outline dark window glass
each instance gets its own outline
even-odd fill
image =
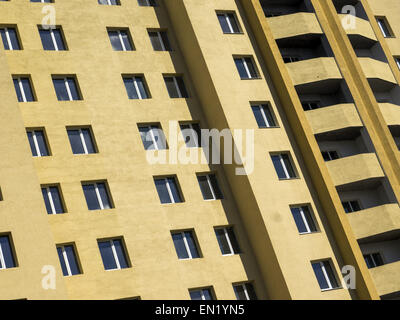
[[[2,252],[3,257],[5,264],[3,266],[0,260],[0,268],[3,269],[8,268],[12,268],[16,267],[14,256],[12,251],[11,244],[9,236],[0,236],[0,245]]]

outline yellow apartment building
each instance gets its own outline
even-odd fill
[[[398,0],[0,0],[0,154],[0,299],[227,299],[293,299],[362,300],[399,299],[400,292],[400,4]],[[219,161],[181,161],[187,153],[198,159],[206,159],[204,140],[199,134],[208,130],[226,132]],[[229,140],[234,142],[235,161],[229,161]],[[247,154],[235,132],[243,133]]]

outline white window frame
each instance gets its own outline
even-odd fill
[[[116,31],[118,33],[118,37],[121,44],[123,50],[121,51],[129,51],[126,48],[125,44],[123,40],[122,33],[121,35],[121,30],[117,29],[119,30],[113,30],[111,31]],[[130,42],[129,38],[129,35],[127,31],[128,42],[129,40]]]
[[[56,186],[49,186],[45,187],[42,187],[46,189],[47,195],[50,203],[51,209],[51,214],[56,215],[57,213],[55,208],[54,201],[52,197],[51,190],[50,192],[50,187],[56,187],[60,197],[61,198],[59,190],[60,189]]]
[[[9,29],[8,27],[4,27],[4,29],[6,37],[7,43],[9,47],[9,50],[14,50],[13,45],[12,47],[12,42],[10,37],[8,29]]]
[[[65,250],[65,245],[59,245],[58,248],[61,248],[62,252],[62,256],[63,256],[64,263],[66,267],[68,275],[66,276],[73,276],[70,265],[67,254]],[[72,245],[73,249],[75,248]]]
[[[400,57],[395,57],[396,63],[399,69],[400,69]]]
[[[83,185],[94,185],[96,196],[100,206],[100,210],[105,210],[105,208],[102,200],[101,197],[98,187],[98,183],[103,183],[105,186],[107,194],[109,197],[107,187],[105,182],[95,182],[93,183],[88,183]]]
[[[386,34],[385,27],[388,31],[389,30],[389,26],[387,24],[385,19],[383,18],[377,18],[377,22],[380,29],[382,33],[385,38],[389,38],[393,36],[389,33],[390,34]]]
[[[373,255],[378,254],[381,258],[383,262],[382,254],[379,252],[374,252],[372,253],[364,254],[364,256],[368,256],[370,259],[371,257],[371,259],[373,263],[373,268],[379,267],[378,266]]]
[[[332,290],[337,288],[338,287],[333,287],[328,275],[328,274],[325,267],[324,262],[328,263],[329,264],[331,268],[333,273],[335,272],[331,262],[328,260],[323,261],[316,262],[314,263],[319,263],[325,279],[329,287],[324,289],[321,289],[321,291],[327,291]]]
[[[22,82],[21,77],[16,77],[18,78],[13,78],[16,79],[18,81],[18,85],[20,90],[23,101],[24,102],[28,102],[26,96],[23,86]],[[30,85],[30,83],[29,78],[27,78],[29,82]],[[32,94],[33,96],[33,91]],[[32,88],[31,89],[32,91]]]
[[[103,0],[101,1],[106,1],[107,3],[107,5],[114,5],[114,4],[111,3],[111,0]],[[117,2],[116,0],[117,3],[115,5],[118,5],[118,0]]]
[[[193,135],[193,132],[195,132],[197,136],[197,132],[193,127],[193,123],[181,123],[181,125],[187,125],[190,127],[187,129],[183,129],[186,130],[191,130],[190,132],[191,140],[194,140],[195,142],[195,148],[199,148],[202,146],[199,146],[199,138],[201,139],[201,137],[199,137],[196,139],[195,138]]]
[[[36,157],[44,157],[41,154],[40,148],[37,140],[36,134],[36,130],[32,130],[28,130],[27,132],[31,132],[32,133],[32,137],[34,144],[36,150],[37,156],[33,156]],[[37,130],[38,131],[42,131],[44,136],[44,131],[40,130]]]
[[[152,32],[156,32],[162,49],[162,51],[167,51],[165,47],[165,45],[162,37],[161,34],[162,31],[154,31]],[[148,2],[148,0],[147,0],[147,4]],[[150,4],[147,5],[150,6]]]
[[[233,14],[235,20],[236,18],[234,13],[223,12],[225,13],[220,13],[218,14],[223,15],[226,21],[230,31],[229,33],[232,34],[236,34],[236,33],[233,28],[231,22],[229,18],[229,14]],[[237,26],[238,24],[236,20]]]
[[[110,269],[105,270],[108,271],[118,270],[122,269],[120,263],[115,247],[114,242],[114,240],[121,240],[121,245],[122,243],[122,239],[112,239],[108,240],[101,240],[101,242],[107,242],[111,243],[111,247],[114,259],[116,263],[117,267],[118,268]],[[123,247],[121,248],[124,250],[126,250]]]
[[[343,201],[343,203],[348,204],[351,209],[351,211],[350,213],[358,212],[356,211],[355,211],[351,202],[357,202],[360,208],[361,208],[360,202],[357,200],[349,200],[347,201]]]
[[[154,150],[162,150],[164,149],[160,149],[156,140],[155,137],[153,130],[155,130],[155,128],[152,128],[152,125],[144,125],[146,126],[141,126],[138,128],[146,128],[150,130],[148,132],[146,135],[146,138],[148,133],[149,133],[150,133],[150,137],[152,141],[153,145],[154,146],[155,146]],[[157,125],[157,130],[159,130],[163,132],[161,128],[158,126]],[[149,151],[152,149],[149,149],[145,151]]]
[[[304,224],[307,230],[307,232],[300,232],[300,235],[305,234],[310,234],[315,232],[316,231],[311,231],[310,227],[305,215],[303,208],[303,206],[299,207],[293,207],[294,210],[296,208],[300,210],[300,214]],[[313,219],[311,211],[312,210],[308,207],[307,207],[309,211],[311,219]],[[315,221],[313,221],[314,223],[315,225]]]
[[[269,122],[267,117],[265,113],[265,108],[271,108],[270,107],[267,103],[266,107],[265,107],[261,104],[256,104],[252,106],[254,107],[258,107],[259,108],[262,115],[262,116],[267,128],[271,128],[276,127],[276,123],[275,125],[271,125]],[[271,110],[272,109],[269,109],[270,112],[272,117],[273,117]]]
[[[89,154],[87,147],[86,142],[84,138],[83,131],[82,133],[82,128],[78,128],[77,130],[79,131],[79,135],[84,149],[84,154]],[[90,130],[89,128],[85,128],[83,129],[88,129],[90,134],[90,138],[92,139],[91,135]],[[92,142],[93,144],[93,141]]]
[[[279,156],[280,162],[282,166],[284,172],[286,176],[287,177],[283,179],[287,179],[289,180],[294,178],[296,177],[290,177],[290,175],[287,168],[283,158],[283,155],[287,155],[290,162],[292,166],[292,170],[294,171],[294,168],[291,160],[289,155],[287,154],[274,154],[278,156]]]
[[[70,101],[74,101],[73,97],[72,96],[71,90],[68,82],[68,78],[74,79],[73,80],[75,83],[76,88],[77,86],[77,85],[76,81],[74,77],[59,77],[61,78],[56,77],[53,79],[60,79],[64,80],[65,88],[66,88],[69,100]],[[78,94],[80,93],[78,92],[77,92]],[[76,89],[78,90],[77,87]]]
[[[172,76],[174,84],[176,88],[178,95],[179,98],[182,98],[183,97],[177,81],[176,76]]]
[[[60,51],[57,44],[54,33],[53,28],[49,28],[52,41],[55,48],[55,51]]]
[[[253,60],[249,57],[239,57],[236,59],[241,59],[243,63],[245,70],[248,76],[247,80],[248,79],[255,79],[259,77],[255,76],[257,77],[252,77],[252,76],[248,67],[246,60],[246,58],[250,59],[252,62],[253,64]],[[255,65],[253,65],[253,68],[255,68]]]
[[[308,102],[304,102],[302,103],[303,107],[305,105],[307,105],[308,109],[307,111],[317,110],[314,108],[312,108],[311,105],[314,104],[318,105],[318,108],[317,109],[320,108],[320,104],[319,102],[307,101]]]
[[[176,183],[176,179],[173,177],[168,177],[168,178],[164,178],[164,179],[166,183],[167,192],[168,192],[171,202],[169,203],[176,203],[172,193],[170,185],[168,179],[171,178],[173,178]],[[177,185],[176,187],[178,187]]]
[[[207,180],[208,185],[210,189],[213,199],[207,199],[204,201],[212,201],[219,200],[216,197],[215,192],[212,185],[210,177],[210,174],[206,174],[204,175],[198,175],[201,176],[205,176]]]
[[[296,56],[286,56],[283,58],[291,60],[290,61],[290,63],[298,62],[301,61],[300,57]]]
[[[222,230],[224,231],[224,235],[226,239],[231,253],[227,254],[221,254],[224,256],[230,256],[235,255],[235,254],[230,238],[228,232],[228,228],[226,227],[222,227],[224,228],[218,228],[216,229]]]
[[[208,288],[205,288],[201,289],[189,290],[192,292],[199,292],[200,290],[201,296],[201,300],[206,300],[204,293],[205,290],[209,290],[210,291],[210,295],[212,298],[212,294],[210,289]]]
[[[193,235],[193,231],[189,230],[185,230],[187,231],[176,232],[179,233],[182,235],[185,248],[189,257],[188,258],[180,259],[178,260],[190,260],[194,259],[190,250],[190,248],[187,241],[185,232],[191,232],[194,242],[195,240],[195,239]],[[197,248],[195,249],[199,250]],[[174,234],[176,234],[175,232]],[[197,247],[197,243],[196,246]]]
[[[337,151],[333,150],[330,151],[323,151],[324,154],[325,152],[328,156],[330,161],[336,160],[338,159],[333,159],[332,154],[333,153],[335,152],[339,158],[339,155]]]
[[[7,269],[4,256],[1,244],[0,247],[0,259],[1,265],[0,270],[2,270]]]
[[[247,300],[251,300],[248,293],[246,284],[248,283],[242,283],[244,284],[239,284],[235,285],[235,287],[239,287],[240,286],[244,289],[243,291],[245,295],[246,299]]]
[[[142,78],[143,86],[144,84],[144,77],[138,76],[133,76],[131,77],[126,77],[126,79],[132,79],[133,81],[134,87],[136,91],[137,97],[138,95],[139,100],[143,100],[147,98],[143,98],[139,89],[139,87],[137,83],[137,78]]]

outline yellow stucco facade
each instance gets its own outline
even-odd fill
[[[234,285],[250,282],[258,299],[395,299],[400,297],[400,207],[400,70],[400,16],[400,6],[397,0],[280,0],[156,0],[157,6],[138,5],[152,1],[122,0],[101,5],[95,0],[56,0],[51,3],[12,0],[0,2],[0,30],[15,29],[21,50],[6,50],[10,35],[5,31],[0,48],[0,106],[1,110],[0,161],[0,237],[8,236],[16,266],[3,269],[0,249],[0,299],[190,299],[189,289],[209,288],[215,299],[236,299]],[[236,166],[230,163],[214,164],[150,164],[137,126],[141,124],[159,124],[167,138],[168,148],[158,152],[171,158],[174,149],[171,122],[196,123],[206,129],[254,130],[254,170],[247,175],[237,175]],[[121,239],[129,267],[105,270],[98,244],[99,239]],[[66,51],[45,50],[38,29],[47,15],[55,13],[55,25],[62,30]],[[82,187],[85,182],[106,182],[112,209],[89,210]],[[97,153],[74,155],[66,129],[89,126]],[[170,232],[193,230],[200,259],[179,259]],[[174,176],[184,202],[161,204],[153,178]],[[75,78],[81,100],[59,101],[52,80],[54,76]],[[241,250],[238,254],[222,255],[214,228],[232,226]],[[204,201],[196,174],[214,173],[224,197],[220,200]],[[62,245],[73,245],[80,274],[64,276],[56,247]],[[149,99],[129,99],[123,81],[125,75],[137,75],[145,79]],[[64,214],[48,214],[40,187],[56,185],[62,198]],[[162,75],[182,75],[189,98],[170,98]],[[49,156],[32,156],[26,130],[44,131]],[[134,47],[133,51],[113,51],[107,29],[126,30]],[[270,155],[288,154],[296,175],[290,179],[279,179]],[[309,207],[316,232],[300,232],[290,208]],[[277,125],[260,129],[250,106],[267,104]],[[312,264],[326,261],[338,285],[327,289],[318,280]],[[29,78],[34,97],[32,102],[18,101],[12,79],[18,78]],[[172,51],[155,51],[149,38],[148,30],[161,30],[167,33]],[[250,57],[258,76],[245,80],[240,78],[234,58]],[[217,14],[232,14],[239,28],[238,32],[224,32]],[[341,271],[344,266],[355,267],[356,288],[346,288]],[[341,10],[346,5],[354,6],[356,17],[349,16]],[[382,18],[391,34],[382,32]],[[190,150],[204,158],[203,149]],[[185,149],[185,141],[178,141],[178,147]]]

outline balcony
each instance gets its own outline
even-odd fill
[[[362,123],[359,116],[354,104],[350,103],[341,104],[309,111],[305,112],[307,117],[315,135],[333,131],[341,130],[347,128],[359,128],[364,127]]]
[[[375,184],[381,180],[385,175],[375,154],[373,153],[363,153],[365,154],[360,154],[349,157],[343,158],[328,162],[326,164],[333,180],[335,186],[340,186],[342,187],[339,189],[344,190],[347,188],[341,186],[347,186],[351,188],[360,188],[362,184],[364,187],[368,185]]]
[[[292,37],[304,36],[303,38],[306,42],[307,38],[305,35],[322,35],[323,33],[315,14],[306,12],[297,13],[269,18],[268,21],[273,34],[275,39],[294,38]]]
[[[364,73],[370,84],[373,91],[379,92],[388,91],[394,88],[397,84],[393,74],[388,64],[387,63],[370,58],[365,58],[363,57],[358,59],[360,63]]]
[[[381,296],[388,295],[400,291],[400,261],[392,263],[377,267],[377,268],[370,269],[370,272],[378,291],[378,294]]]
[[[355,235],[357,239],[364,239],[364,241],[368,241],[372,239],[376,241],[384,241],[388,237],[392,238],[394,233],[400,233],[400,206],[396,203],[391,203],[355,212],[348,214],[349,220]]]
[[[372,47],[377,41],[375,34],[369,21],[356,17],[355,28],[345,28],[345,31],[348,36],[350,41],[354,48],[363,49],[368,49]],[[347,15],[343,14],[339,14],[339,19],[342,21],[346,21]]]
[[[400,106],[398,105],[393,104],[389,103],[380,103],[379,105],[381,111],[388,126],[399,126],[400,124]]]
[[[342,80],[342,76],[339,70],[335,59],[331,57],[320,57],[287,64],[287,67],[297,91],[301,94],[313,93],[317,91],[321,94],[334,91],[338,89]]]

